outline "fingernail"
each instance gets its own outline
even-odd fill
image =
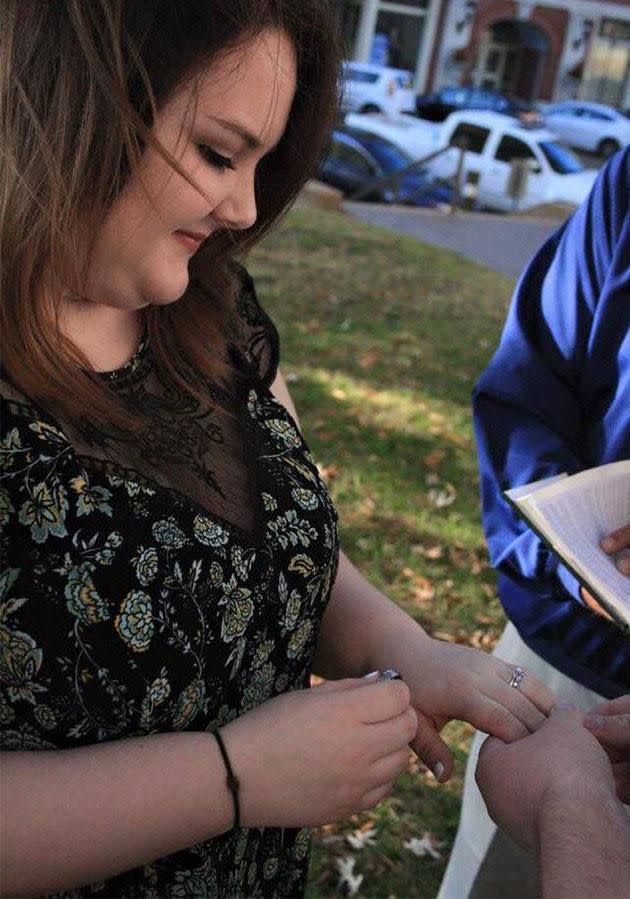
[[[620,571],[624,574],[629,575],[630,573],[630,557],[625,556],[619,560],[617,564]]]
[[[445,771],[445,765],[440,761],[435,763],[432,769],[434,775],[437,781],[441,781]]]
[[[609,537],[606,537],[601,540],[600,546],[606,553],[610,553],[614,551],[616,545],[614,540]]]
[[[594,729],[604,729],[610,726],[620,726],[630,728],[630,714],[602,716],[594,714],[592,715],[589,714],[585,719],[585,725]]]
[[[596,729],[604,727],[606,724],[606,719],[604,716],[594,715],[588,715],[585,719],[584,723],[587,727],[591,727]]]
[[[375,680],[379,679],[381,674],[380,670],[375,670],[363,676],[363,679]]]

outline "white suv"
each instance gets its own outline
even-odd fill
[[[343,63],[342,81],[342,111],[375,112],[391,114],[415,111],[415,97],[411,72],[403,70],[369,64],[347,62]]]

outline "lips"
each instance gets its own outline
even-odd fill
[[[200,245],[209,235],[205,233],[183,230],[178,230],[174,232],[174,236],[191,252],[196,252]]]
[[[196,232],[184,230],[180,230],[175,233],[182,234],[196,241],[201,242],[206,239],[208,235],[202,232]]]

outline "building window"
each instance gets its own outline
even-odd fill
[[[383,43],[385,60],[383,64],[396,68],[403,69],[415,72],[417,66],[419,48],[421,44],[424,27],[424,16],[386,10],[383,3],[378,14],[375,33],[375,41]]]
[[[586,70],[580,91],[580,98],[605,103],[616,107],[627,105],[628,83],[628,75],[630,68],[630,23],[608,19],[604,19],[601,24],[599,33],[594,39]]]

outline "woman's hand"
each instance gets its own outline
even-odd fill
[[[606,751],[612,764],[618,798],[626,804],[630,804],[630,694],[608,702],[601,703],[590,711],[584,722],[589,731],[595,736]]]
[[[311,826],[330,822],[376,805],[391,792],[395,779],[409,765],[408,745],[418,730],[416,715],[411,706],[409,688],[402,682],[376,682],[373,675],[369,678],[331,681],[309,690],[296,691],[274,698],[222,728],[222,734],[236,774],[240,782],[241,819],[244,826],[254,827],[271,826],[290,827]]]
[[[545,721],[556,701],[555,695],[541,680],[527,673],[517,689],[509,685],[516,666],[495,657],[467,647],[424,637],[405,647],[391,660],[411,690],[412,703],[418,716],[418,729],[411,746],[441,782],[447,780],[452,773],[453,761],[450,751],[439,735],[440,730],[451,719],[465,720],[480,730],[509,743],[537,730]]]

